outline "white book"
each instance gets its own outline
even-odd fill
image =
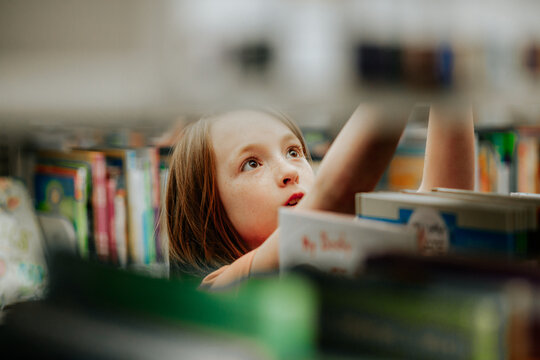
[[[284,272],[297,265],[309,265],[326,272],[341,274],[347,276],[355,276],[361,272],[363,260],[369,255],[384,252],[407,252],[414,253],[418,251],[416,231],[411,226],[384,223],[379,221],[359,219],[353,215],[346,215],[329,212],[292,209],[283,207],[279,211],[280,243],[279,253],[280,263],[280,272]]]

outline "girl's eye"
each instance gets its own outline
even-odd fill
[[[296,148],[293,147],[293,148],[288,149],[287,154],[288,157],[291,158],[297,158],[301,157],[300,151]]]
[[[260,166],[258,162],[256,160],[252,159],[245,162],[242,167],[242,171],[250,171],[255,169]]]

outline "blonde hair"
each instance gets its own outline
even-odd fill
[[[228,217],[220,199],[217,183],[214,151],[210,135],[210,128],[212,123],[220,114],[204,117],[185,127],[173,151],[166,188],[165,219],[169,242],[169,258],[171,269],[196,276],[203,276],[224,265],[229,264],[250,250],[238,233]],[[272,110],[258,110],[261,112],[270,115],[285,124],[301,142],[302,149],[307,159],[311,160],[310,155],[300,129],[294,122],[282,113]]]

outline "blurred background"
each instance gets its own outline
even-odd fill
[[[353,0],[344,1],[298,0],[289,1],[247,0],[152,1],[148,0],[45,1],[33,0],[16,1],[2,0],[0,4],[0,119],[3,131],[46,131],[56,127],[107,126],[162,130],[179,116],[188,116],[212,109],[245,105],[277,106],[287,111],[302,125],[325,126],[343,123],[361,100],[388,95],[409,96],[419,102],[428,102],[440,96],[464,96],[482,105],[477,123],[502,124],[537,121],[539,116],[540,74],[540,24],[537,20],[540,6],[536,1],[521,0],[510,2],[493,0],[467,1],[383,0],[379,1]]]

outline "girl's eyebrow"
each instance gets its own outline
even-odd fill
[[[235,157],[241,157],[243,154],[252,152],[259,147],[259,145],[255,143],[251,143],[253,144],[248,144],[244,146],[237,151],[234,152]]]
[[[289,133],[284,136],[283,137],[281,141],[283,143],[287,143],[292,141],[296,141],[300,143],[300,141],[293,133]]]

